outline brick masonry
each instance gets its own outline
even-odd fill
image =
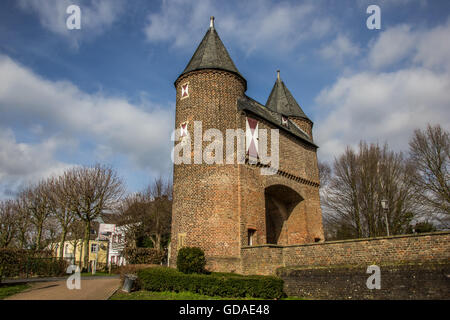
[[[242,270],[247,274],[274,274],[282,278],[285,282],[285,292],[289,295],[317,299],[450,299],[450,232],[438,232],[434,233],[326,242],[309,244],[280,246],[275,245],[249,246],[242,248]],[[369,276],[366,272],[369,265],[376,265],[380,267],[381,275],[381,289],[367,289],[366,282]]]
[[[376,238],[326,242],[298,245],[276,246],[255,246],[242,248],[242,258],[243,270],[248,274],[275,274],[278,267],[323,267],[340,265],[355,266],[359,265],[366,266],[373,264],[400,263],[433,263],[450,262],[450,231],[424,234],[383,237]]]
[[[173,185],[172,236],[170,264],[175,265],[177,251],[181,245],[199,247],[205,250],[209,270],[242,272],[241,247],[248,245],[249,229],[254,231],[253,244],[266,244],[268,231],[266,217],[267,191],[270,187],[276,201],[286,202],[284,191],[288,190],[292,197],[297,196],[297,200],[282,221],[274,221],[282,225],[276,244],[299,244],[323,240],[322,218],[319,195],[319,180],[317,163],[316,148],[285,131],[279,130],[279,171],[273,175],[261,175],[259,166],[247,164],[238,164],[236,159],[237,149],[236,138],[234,149],[235,164],[186,164],[174,165]],[[220,130],[225,138],[226,129],[241,129],[245,132],[247,116],[258,120],[259,129],[278,129],[264,119],[237,110],[237,99],[244,96],[245,83],[241,77],[230,72],[211,69],[193,71],[183,75],[176,81],[176,111],[175,128],[179,128],[180,124],[187,121],[189,135],[194,138],[194,121],[202,121],[202,132],[212,128]],[[182,87],[189,83],[189,97],[182,98]],[[203,151],[211,143],[204,141],[202,147]],[[194,142],[191,138],[191,149],[193,154]],[[184,243],[179,245],[181,235]],[[311,133],[311,127],[307,131]]]
[[[367,266],[315,267],[289,267],[279,269],[277,273],[285,282],[284,291],[291,296],[297,296],[312,299],[336,299],[340,300],[363,299],[387,299],[391,300],[432,299],[450,299],[450,263],[435,263],[386,264],[379,264],[380,270],[380,289],[368,289],[366,283],[368,278],[371,274],[367,274]]]

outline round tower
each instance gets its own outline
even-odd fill
[[[187,66],[175,82],[176,94],[176,107],[175,128],[186,130],[190,138],[191,164],[174,164],[173,181],[172,235],[171,243],[170,265],[175,267],[177,252],[182,246],[199,247],[205,251],[209,268],[216,270],[233,270],[233,264],[237,266],[240,253],[239,217],[237,207],[238,165],[225,164],[225,145],[221,156],[224,163],[206,164],[200,156],[211,141],[195,141],[194,126],[196,132],[201,132],[202,136],[209,129],[217,129],[222,133],[224,145],[226,129],[237,129],[237,100],[246,92],[246,81],[234,64],[215,29],[213,16],[211,17],[210,26]]]

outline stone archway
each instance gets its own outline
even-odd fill
[[[267,244],[288,244],[287,233],[287,222],[293,210],[303,199],[295,190],[283,185],[273,185],[265,188],[265,202],[266,238]]]

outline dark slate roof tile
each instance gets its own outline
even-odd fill
[[[310,120],[303,111],[284,83],[279,76],[279,70],[278,72],[277,79],[273,87],[265,106],[269,109],[276,112],[286,116],[293,116]]]
[[[218,69],[228,71],[237,74],[245,81],[245,78],[240,73],[236,67],[223,43],[214,27],[212,22],[211,25],[197,49],[186,67],[180,76],[192,71],[206,69]]]
[[[281,120],[282,114],[273,111],[267,108],[258,102],[254,100],[247,96],[245,96],[238,99],[238,103],[237,104],[238,110],[250,111],[252,113],[262,118],[276,126],[288,132],[312,146],[318,148],[318,147],[306,133],[298,127],[295,123],[288,119],[289,124],[287,128],[281,124]]]

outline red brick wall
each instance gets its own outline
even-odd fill
[[[309,120],[302,118],[294,117],[290,117],[291,122],[292,121],[298,126],[306,133],[308,134],[311,139],[313,138],[312,133],[312,131],[313,123]]]
[[[248,228],[256,229],[255,244],[266,244],[265,188],[279,184],[290,188],[299,194],[303,200],[295,208],[283,227],[284,232],[281,243],[286,244],[297,244],[313,242],[315,238],[323,239],[322,218],[319,196],[319,182],[316,149],[280,129],[279,152],[280,158],[279,173],[269,176],[261,175],[259,167],[243,164],[182,164],[174,166],[173,185],[172,235],[170,265],[175,266],[178,244],[178,234],[185,234],[184,245],[201,247],[205,252],[209,269],[215,271],[232,271],[241,272],[241,247],[248,244]],[[203,70],[189,73],[177,80],[176,113],[175,128],[179,128],[181,123],[188,121],[188,133],[194,138],[194,121],[201,121],[203,133],[210,128],[219,129],[225,137],[226,129],[245,129],[246,114],[237,111],[237,99],[244,95],[245,86],[241,78],[231,73],[217,70]],[[189,82],[189,97],[181,100],[181,86]],[[277,128],[263,119],[259,119],[259,129],[274,129]],[[204,141],[203,149],[210,143]],[[191,140],[191,151],[194,146]]]
[[[380,264],[384,263],[445,261],[450,259],[450,232],[439,232],[425,234],[396,236],[367,239],[361,239],[286,246],[259,246],[242,248],[242,258],[243,272],[249,274],[274,274],[277,267],[302,266],[360,265]],[[276,259],[267,257],[278,257]]]
[[[284,280],[284,290],[287,295],[313,299],[354,300],[380,300],[409,300],[422,299],[433,300],[441,299],[450,300],[450,280],[447,275],[450,274],[450,262],[431,262],[429,263],[411,263],[403,264],[399,263],[383,264],[378,264],[380,271],[380,288],[371,290],[365,285],[370,274],[366,273],[368,265],[348,266],[342,266],[330,268],[314,267],[290,267],[277,269],[277,275]]]
[[[248,228],[256,229],[257,244],[266,244],[265,197],[264,191],[267,187],[277,185],[287,186],[299,194],[304,199],[294,209],[284,227],[287,233],[283,238],[281,244],[299,244],[313,242],[315,238],[324,239],[323,232],[319,193],[319,182],[316,149],[310,146],[280,129],[279,134],[279,173],[272,175],[261,175],[259,166],[245,165],[240,167],[241,219],[241,242],[243,246],[247,246],[247,232]],[[248,116],[257,119],[259,123],[259,129],[269,130],[278,128],[257,116],[249,114]],[[245,115],[241,115],[241,126],[245,129]],[[270,141],[270,133],[267,140]]]
[[[207,257],[222,258],[240,257],[240,245],[238,201],[237,197],[238,193],[238,176],[237,165],[222,165],[194,164],[192,156],[192,164],[182,164],[174,166],[173,180],[173,195],[171,256],[170,265],[175,266],[178,247],[178,234],[185,233],[184,245],[200,247],[204,250]],[[194,121],[201,121],[203,133],[208,129],[215,128],[225,133],[226,129],[236,129],[236,121],[237,99],[244,94],[244,84],[241,78],[227,72],[212,70],[191,72],[176,81],[176,87],[177,91],[175,128],[179,128],[180,123],[188,121],[188,130],[191,137],[191,148],[193,152]],[[181,100],[181,85],[189,81],[189,97]],[[212,264],[213,269],[220,269],[221,264]],[[229,264],[224,264],[223,270],[230,269]],[[203,142],[203,151],[206,146],[211,142]]]

